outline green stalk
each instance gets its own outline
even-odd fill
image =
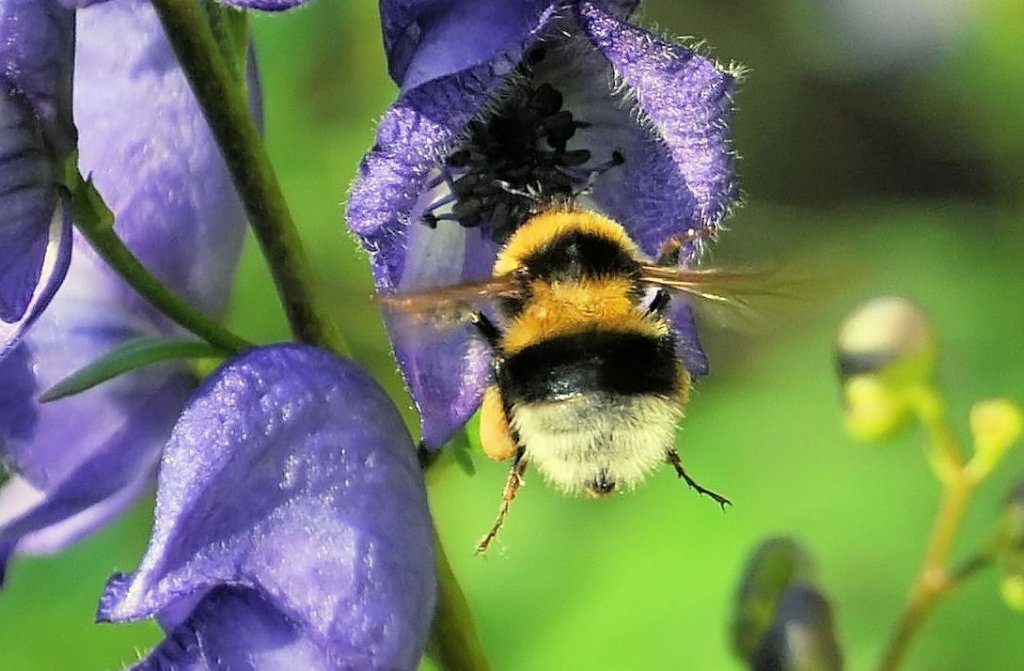
[[[272,274],[295,337],[301,341],[346,353],[346,346],[330,323],[320,318],[324,312],[317,309],[304,251],[274,172],[250,113],[242,83],[234,81],[208,20],[209,16],[196,0],[151,0],[159,15],[179,60],[189,79],[228,165]],[[475,630],[464,595],[450,567],[440,542],[435,541],[438,582],[438,601],[428,649],[447,671],[487,671],[489,667]]]
[[[299,341],[347,354],[347,347],[332,324],[321,317],[327,311],[317,309],[309,265],[301,241],[259,133],[248,107],[248,101],[243,88],[234,78],[210,26],[207,13],[196,0],[152,0],[180,63],[188,78],[221,150],[247,212],[250,223],[267,261],[294,335]]]
[[[226,354],[235,354],[254,346],[207,317],[156,278],[123,242],[113,229],[113,216],[91,184],[84,181],[76,169],[67,175],[68,186],[72,192],[75,226],[107,264],[112,268],[150,304],[186,329],[222,350]]]
[[[435,537],[435,560],[438,577],[438,593],[436,610],[428,645],[428,651],[445,671],[488,671],[490,667],[474,626],[471,614],[464,595],[450,567],[439,538]]]

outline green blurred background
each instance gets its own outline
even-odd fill
[[[849,669],[872,668],[919,566],[940,492],[923,459],[921,433],[914,430],[882,449],[867,448],[844,436],[832,355],[833,334],[842,316],[864,298],[897,293],[917,299],[934,316],[944,344],[939,377],[964,440],[970,403],[994,395],[1024,401],[1024,66],[1024,4],[1017,0],[916,0],[890,4],[879,0],[650,0],[639,21],[667,33],[704,41],[714,57],[750,68],[736,101],[735,140],[747,203],[734,216],[713,257],[717,264],[787,266],[819,286],[804,300],[770,305],[742,328],[702,327],[714,370],[695,392],[679,442],[688,471],[734,501],[727,513],[683,487],[667,467],[639,491],[604,501],[564,499],[533,476],[517,501],[502,537],[485,559],[471,553],[496,511],[507,467],[478,458],[473,478],[449,464],[430,475],[434,517],[472,608],[495,669],[739,669],[727,646],[730,611],[741,568],[750,550],[769,534],[792,533],[814,553],[822,586],[832,599]],[[366,261],[343,227],[343,201],[361,155],[373,142],[374,124],[396,93],[385,72],[374,2],[317,0],[303,10],[253,21],[267,100],[267,141],[322,286],[356,355],[407,408],[374,304]],[[97,598],[109,573],[133,569],[144,548],[151,519],[150,500],[117,524],[59,557],[16,561],[0,598],[0,669],[119,669],[161,637],[156,625],[92,625]],[[1012,612],[999,600],[997,574],[990,570],[947,598],[914,643],[906,668],[934,671],[1024,669],[1024,615]],[[241,267],[230,323],[249,339],[286,340],[287,330],[256,249],[250,243]],[[958,550],[961,557],[985,537],[1012,482],[1024,476],[1024,449],[1017,449],[972,503]]]

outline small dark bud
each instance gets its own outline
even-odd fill
[[[813,573],[812,561],[808,553],[793,539],[784,537],[767,539],[752,554],[745,567],[742,581],[737,594],[733,620],[733,647],[736,654],[745,660],[750,660],[767,633],[772,623],[773,616],[784,593],[793,583],[810,581]]]
[[[843,657],[834,630],[834,622],[829,602],[809,583],[799,582],[790,586],[782,596],[770,628],[750,661],[751,671],[841,671],[843,667]]]

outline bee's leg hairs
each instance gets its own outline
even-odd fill
[[[503,525],[511,503],[514,499],[520,487],[524,482],[524,474],[529,461],[524,457],[526,449],[521,447],[517,452],[511,468],[503,491],[502,500],[496,520],[491,529],[478,544],[475,553],[482,554],[486,552],[490,544],[498,534]]]
[[[731,505],[731,501],[727,498],[703,487],[690,477],[683,468],[679,454],[674,448],[667,451],[667,460],[675,469],[678,476],[684,480],[689,486],[700,494],[708,496],[717,502],[724,509],[726,505]]]

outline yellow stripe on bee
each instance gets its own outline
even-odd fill
[[[549,283],[540,281],[531,282],[531,295],[520,314],[506,327],[502,343],[503,353],[508,357],[529,346],[552,338],[596,330],[647,335],[660,338],[668,333],[668,324],[662,319],[648,314],[637,305],[631,294],[634,287],[633,282],[626,278],[603,279],[585,279],[577,281]]]
[[[518,228],[498,255],[494,268],[495,276],[510,273],[522,267],[524,259],[543,248],[553,240],[572,232],[588,233],[602,237],[620,246],[629,255],[636,258],[639,254],[638,248],[619,223],[591,211],[567,209],[553,209],[534,216]]]

